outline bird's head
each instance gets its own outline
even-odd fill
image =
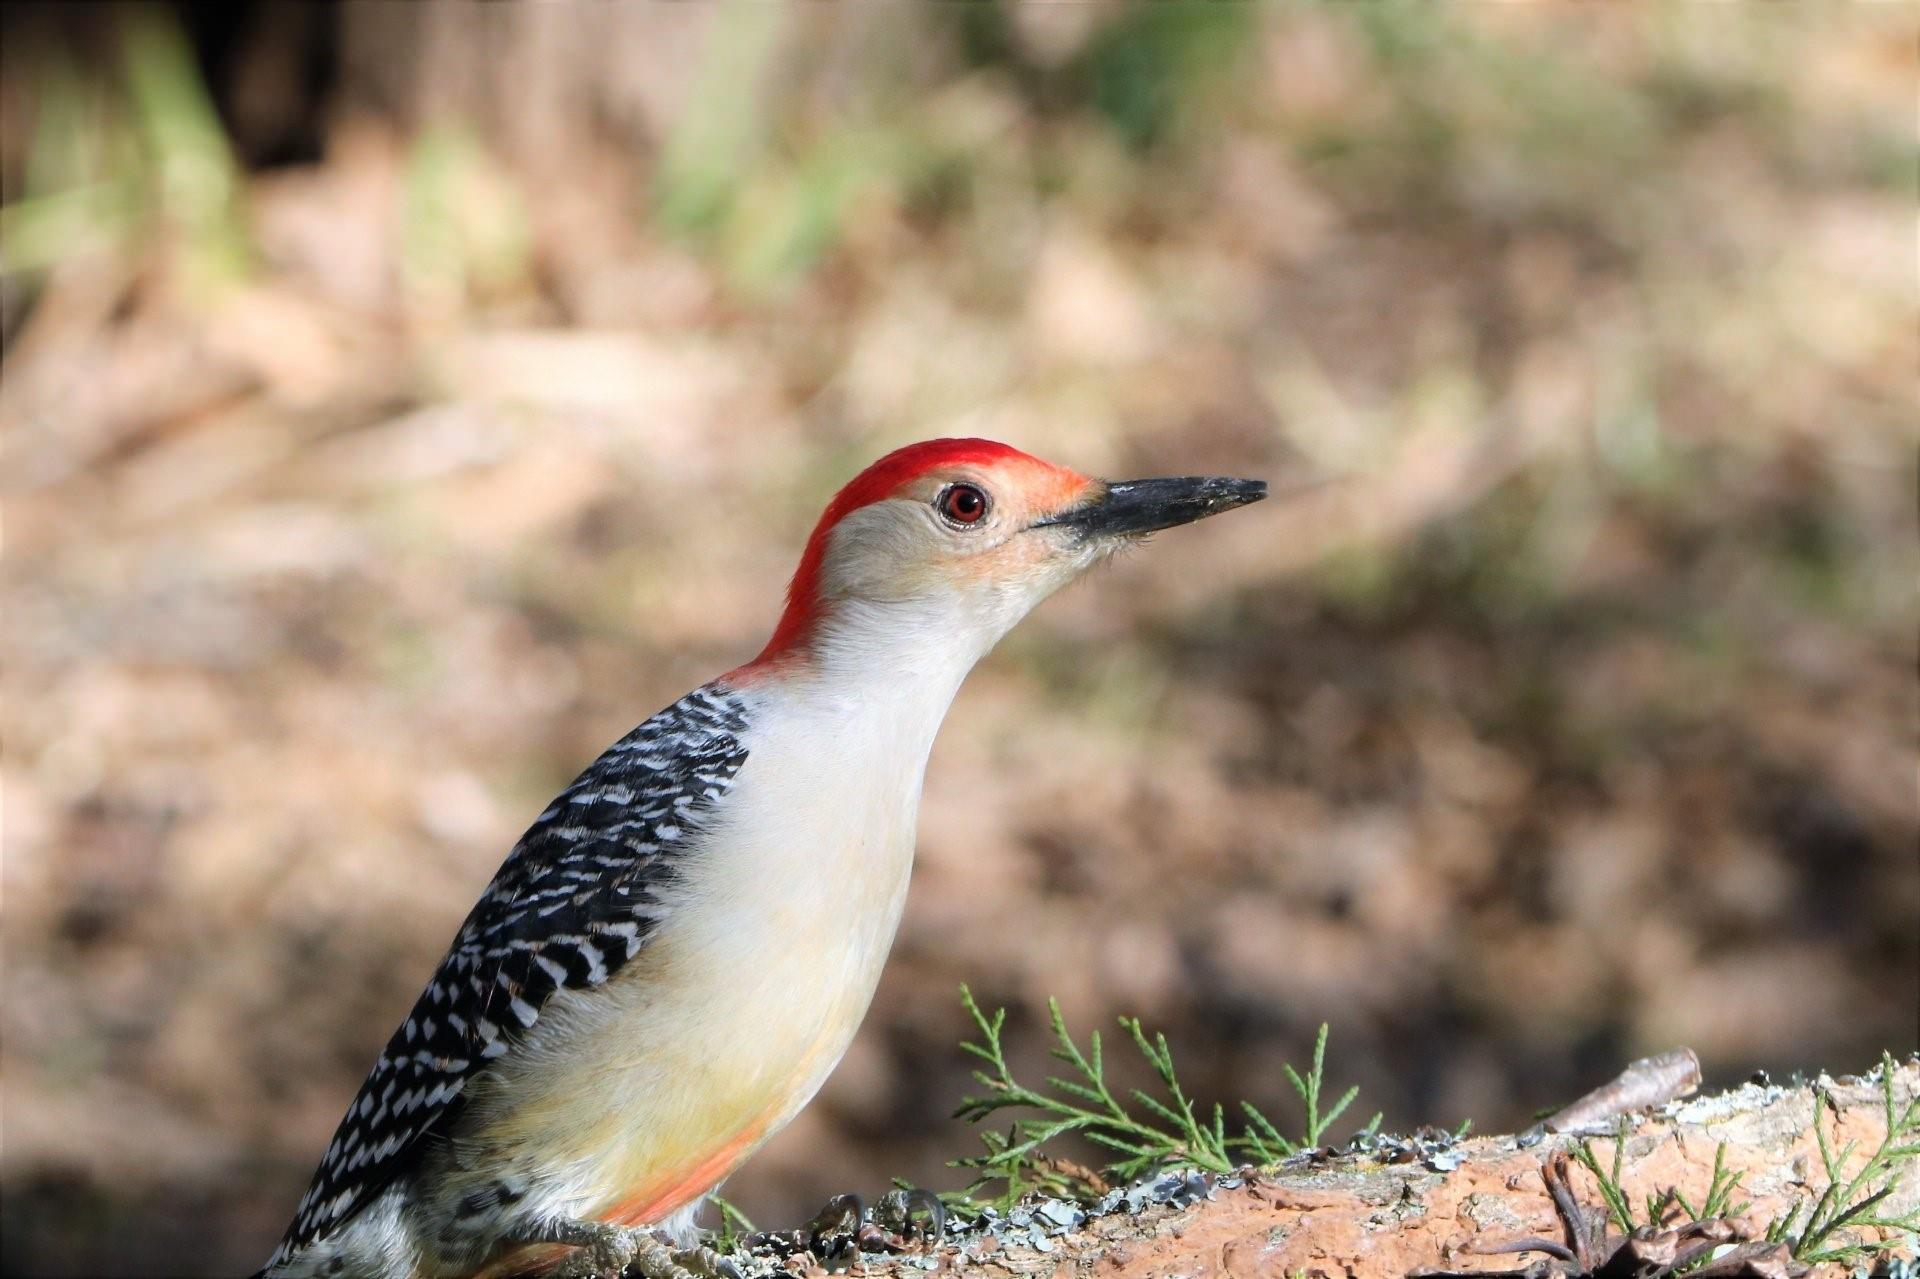
[[[789,586],[786,609],[770,642],[752,666],[768,665],[842,641],[901,654],[922,647],[945,647],[972,664],[1035,605],[1113,551],[1150,533],[1262,499],[1267,491],[1262,481],[1195,477],[1106,482],[1054,465],[1003,444],[981,439],[938,439],[906,446],[877,460],[838,492],[819,519]]]

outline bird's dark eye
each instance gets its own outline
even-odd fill
[[[986,494],[974,485],[956,484],[943,491],[937,502],[937,506],[942,515],[954,524],[968,525],[979,522],[987,513],[988,501]]]

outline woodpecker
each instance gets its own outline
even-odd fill
[[[838,491],[807,541],[773,636],[755,659],[688,694],[611,745],[540,814],[507,857],[347,1110],[283,1240],[261,1273],[269,1279],[452,1279],[471,1275],[610,1275],[634,1263],[651,1279],[687,1279],[720,1266],[706,1249],[684,1247],[698,1203],[810,1101],[846,1050],[869,1005],[905,903],[925,764],[943,717],[969,669],[1032,607],[1107,555],[1147,534],[1262,499],[1265,483],[1221,477],[1102,482],[985,439],[936,439],[885,455]]]

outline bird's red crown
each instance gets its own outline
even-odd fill
[[[827,545],[834,528],[853,511],[890,498],[932,470],[971,465],[986,467],[1015,462],[1054,472],[1081,484],[1084,479],[1005,444],[981,438],[941,438],[910,444],[885,455],[860,472],[833,497],[813,529],[787,591],[786,606],[778,626],[765,648],[744,670],[771,662],[796,647],[812,630],[820,609],[819,582]]]

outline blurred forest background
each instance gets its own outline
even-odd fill
[[[777,5],[698,6],[231,5],[186,9],[8,4],[0,56],[5,463],[4,1233],[6,1274],[244,1271],[269,1250],[355,1085],[509,844],[555,789],[634,721],[757,650],[809,522],[837,483],[886,447],[935,434],[986,433],[1096,474],[1217,472],[1337,482],[1162,541],[1045,606],[964,689],[933,758],[913,898],[872,1017],[819,1101],[728,1188],[763,1225],[797,1224],[834,1191],[962,1184],[960,981],[1013,1009],[1020,1052],[1037,1068],[1048,994],[1082,1031],[1128,1011],[1167,1031],[1198,1095],[1288,1110],[1278,1067],[1332,1022],[1331,1071],[1391,1124],[1516,1126],[1647,1051],[1693,1045],[1712,1078],[1867,1065],[1880,1048],[1914,1049],[1920,990],[1920,804],[1917,800],[1915,5]]]

